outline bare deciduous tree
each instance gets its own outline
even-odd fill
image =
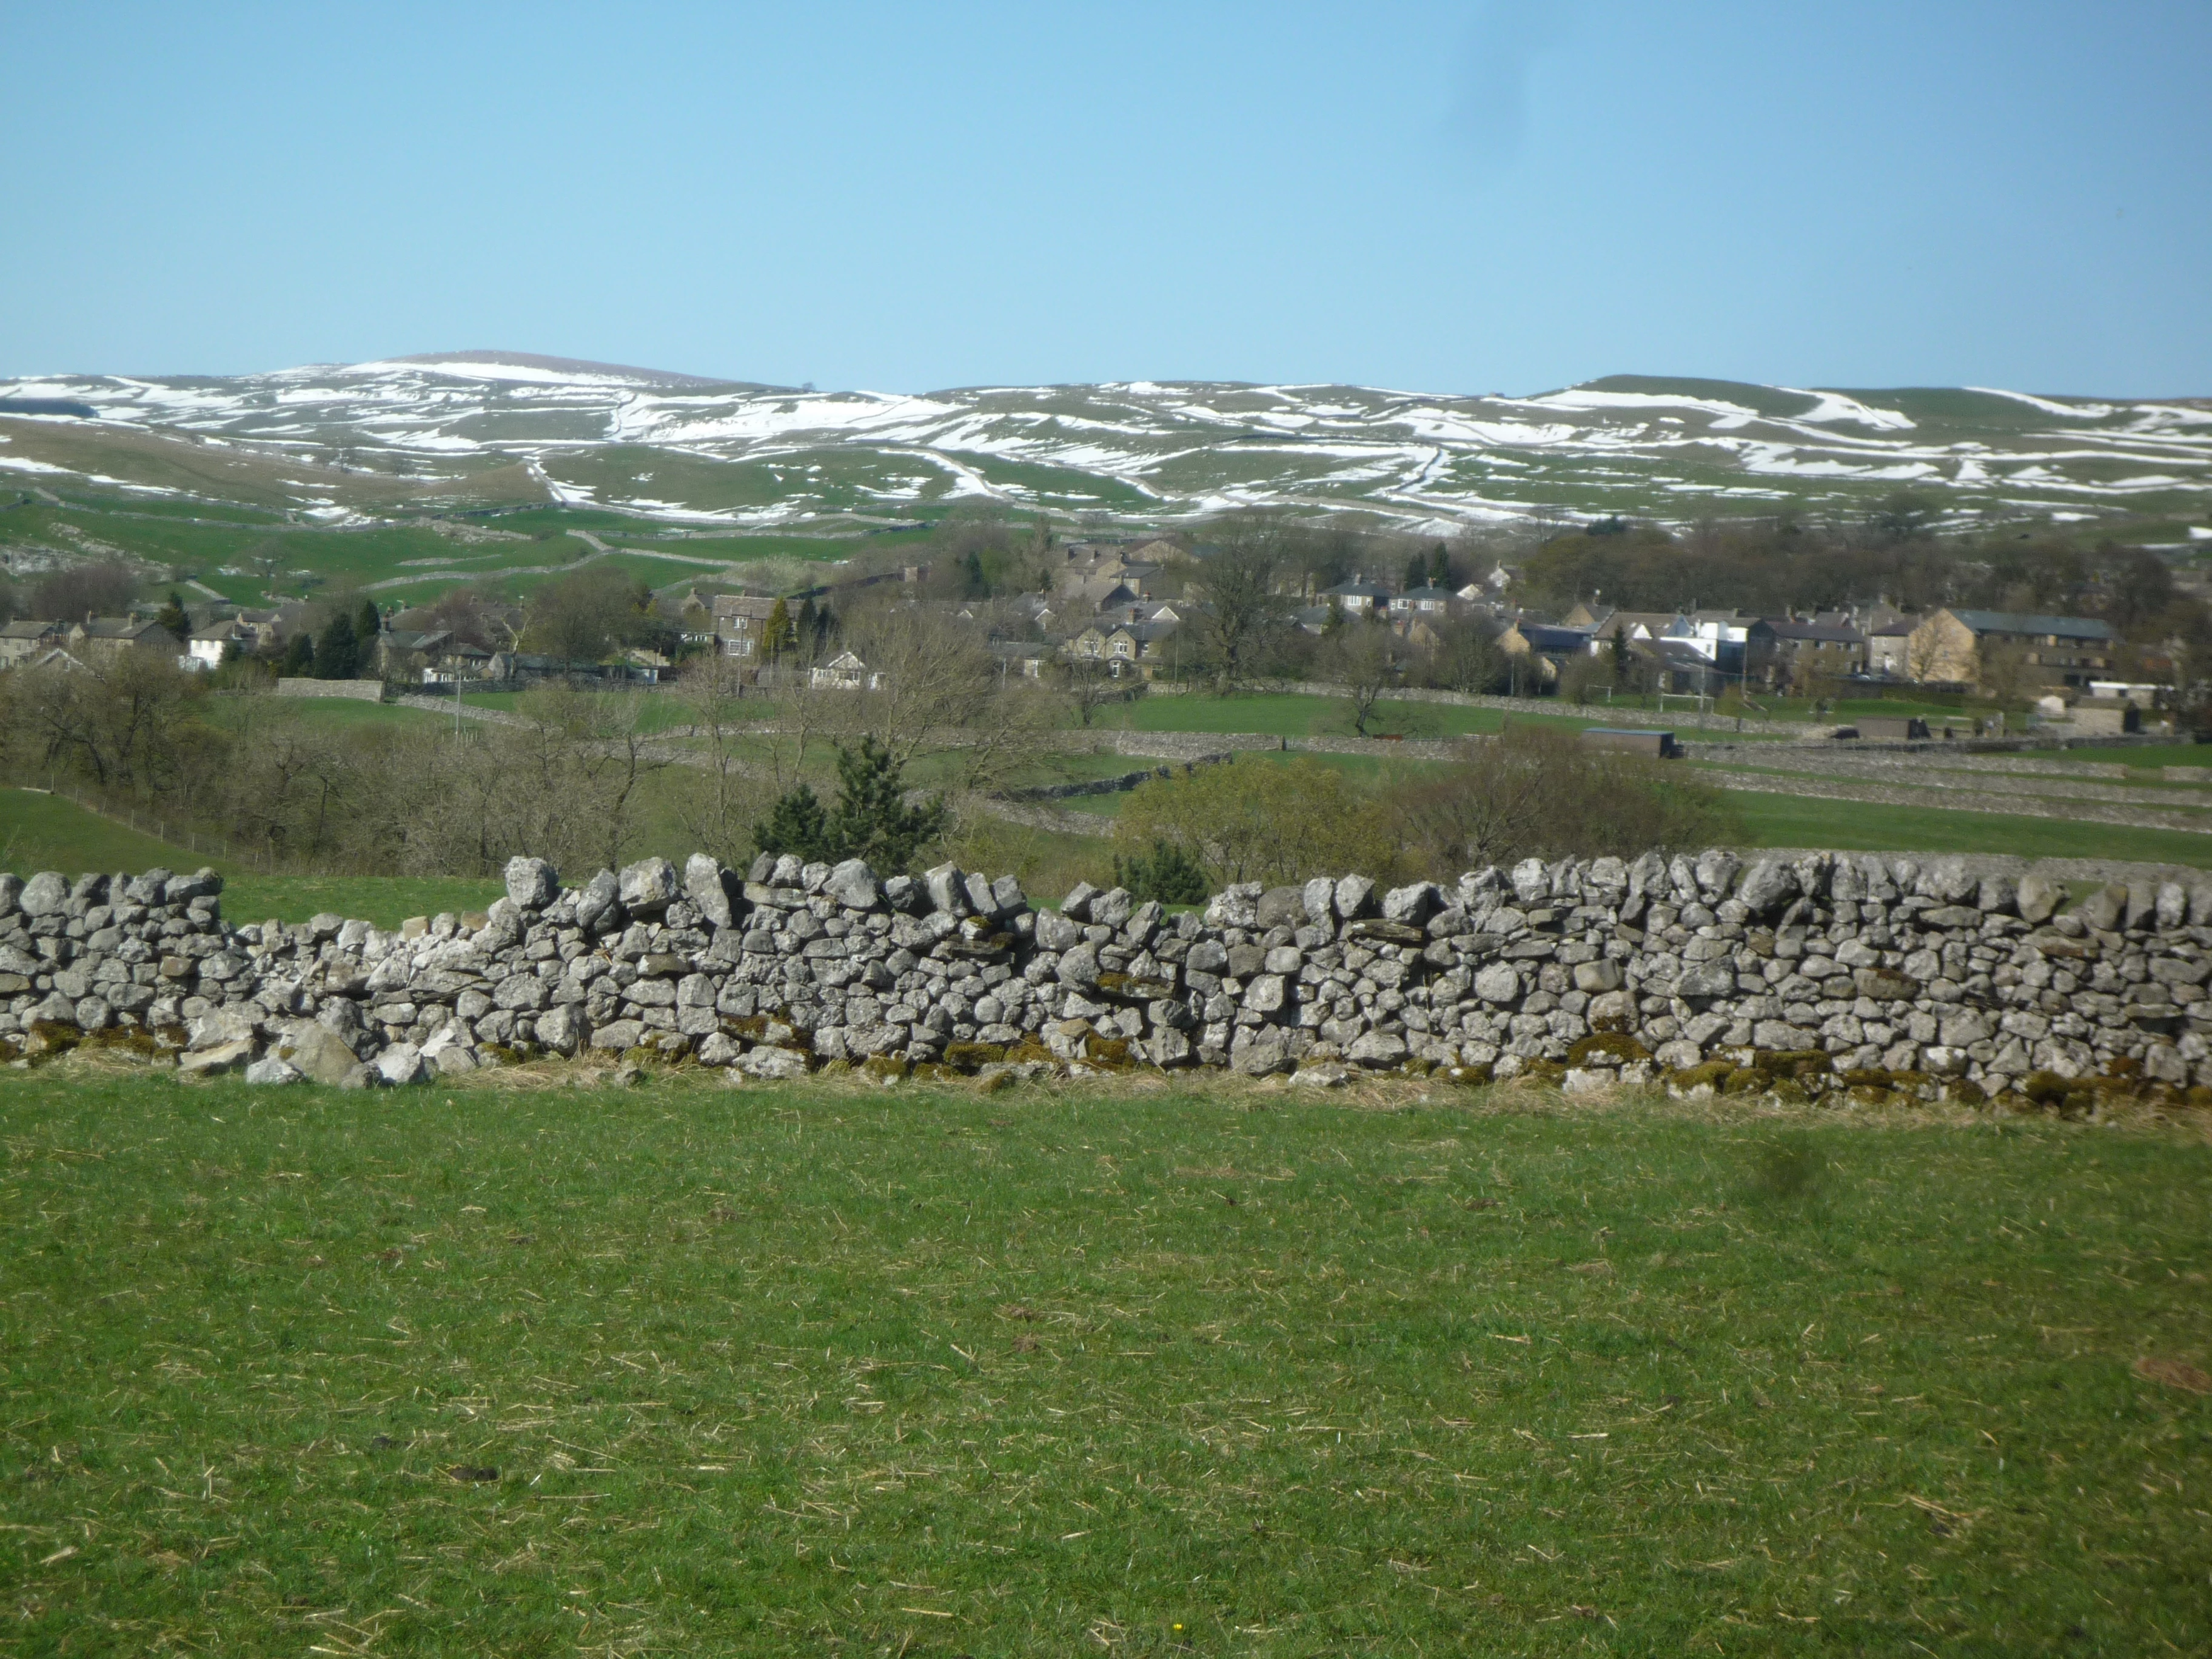
[[[1399,684],[1398,641],[1388,624],[1379,621],[1359,620],[1348,623],[1330,638],[1325,664],[1348,691],[1352,726],[1357,734],[1368,737],[1370,725],[1376,720],[1381,700]]]
[[[1278,590],[1286,568],[1287,534],[1279,520],[1253,514],[1225,520],[1214,532],[1214,551],[1198,567],[1194,580],[1203,600],[1192,625],[1212,658],[1218,690],[1227,692],[1247,681],[1285,605]]]

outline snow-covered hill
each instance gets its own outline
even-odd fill
[[[102,432],[131,434],[110,482],[175,487],[130,471],[149,435],[171,434],[316,473],[272,483],[325,513],[374,509],[397,494],[425,503],[512,496],[531,479],[551,499],[678,521],[766,526],[836,515],[891,519],[962,495],[1170,520],[1253,505],[1286,504],[1435,529],[1552,509],[1678,518],[1794,502],[1813,511],[1851,505],[1911,484],[1970,508],[2202,514],[2212,489],[2212,405],[2192,402],[2094,402],[1975,389],[1841,392],[1623,376],[1530,397],[1437,395],[1348,386],[1182,383],[973,388],[922,395],[795,391],[516,354],[469,352],[229,378],[54,376],[0,382],[1,475],[90,465],[42,449],[39,430],[83,449]],[[382,475],[367,493],[331,488],[332,477]]]

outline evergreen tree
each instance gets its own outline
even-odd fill
[[[294,633],[287,642],[279,665],[279,672],[282,677],[296,678],[313,677],[315,670],[313,642],[307,632],[302,629]]]
[[[1450,573],[1449,556],[1444,544],[1438,542],[1431,550],[1429,560],[1429,581],[1433,586],[1442,586],[1449,585]]]
[[[1423,586],[1426,580],[1427,562],[1422,555],[1416,554],[1410,560],[1407,571],[1405,586],[1408,590]]]
[[[792,629],[794,642],[799,648],[811,653],[818,653],[823,643],[826,630],[824,625],[826,612],[817,608],[815,599],[810,595],[802,600]]]
[[[871,734],[855,750],[839,745],[839,797],[834,807],[826,809],[809,785],[801,784],[777,799],[767,820],[754,826],[753,839],[757,851],[779,855],[789,853],[806,861],[837,862],[857,856],[884,877],[906,871],[920,848],[941,833],[950,822],[951,811],[940,799],[909,807],[903,800],[902,765]]]
[[[830,840],[836,859],[860,857],[882,875],[903,872],[921,847],[939,835],[950,822],[950,811],[939,798],[908,807],[903,800],[902,766],[872,734],[867,734],[856,750],[839,745],[840,799],[830,817]]]
[[[1139,902],[1156,900],[1164,904],[1198,904],[1209,897],[1209,886],[1202,865],[1182,848],[1155,840],[1149,854],[1139,853],[1125,859],[1117,854],[1114,861],[1114,884],[1126,888]]]
[[[364,599],[353,624],[357,642],[366,650],[371,648],[382,630],[382,617],[374,600]]]
[[[191,630],[190,620],[179,593],[173,590],[157,617],[158,623],[182,641],[187,639]]]
[[[767,820],[754,826],[753,837],[758,852],[781,856],[787,852],[808,862],[832,860],[827,817],[823,807],[809,785],[802,783],[777,799]]]
[[[765,659],[773,664],[791,646],[794,631],[792,617],[786,600],[779,597],[775,601],[763,631],[763,649]]]
[[[314,653],[315,677],[328,680],[356,678],[359,669],[359,648],[353,622],[342,613],[331,619],[316,644]]]

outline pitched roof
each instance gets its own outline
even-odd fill
[[[1686,641],[1678,639],[1656,638],[1631,641],[1631,650],[1651,655],[1670,667],[1717,672],[1715,663]]]
[[[1794,640],[1812,643],[1856,645],[1864,643],[1863,636],[1854,628],[1848,625],[1802,621],[1788,618],[1760,618],[1753,628],[1778,639]]]
[[[165,631],[158,622],[129,617],[92,617],[82,626],[87,637],[135,641],[156,630]]]
[[[2049,635],[2087,640],[2106,641],[2112,638],[2111,626],[2100,619],[2035,614],[1961,610],[1954,610],[1949,613],[1974,633],[1993,633]]]
[[[58,622],[32,619],[16,619],[0,627],[0,638],[36,640],[60,631],[62,626]]]
[[[1522,621],[1518,625],[1522,636],[1528,641],[1532,648],[1540,651],[1579,651],[1586,649],[1591,638],[1591,629]]]
[[[736,617],[763,622],[770,619],[779,601],[774,599],[758,596],[726,593],[713,596],[712,611],[717,619]]]

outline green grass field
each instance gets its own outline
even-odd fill
[[[1817,847],[1834,849],[2002,854],[2029,858],[2061,857],[2176,864],[2212,868],[2212,835],[2004,814],[1910,807],[1729,789],[1725,769],[1700,767],[1703,780],[1721,788],[1740,825],[1743,847]],[[1262,751],[1240,757],[1237,765],[1312,759],[1370,785],[1388,773],[1417,774],[1439,763],[1370,756],[1297,755]],[[1130,799],[1127,793],[1066,799],[1055,805],[1099,821],[1099,835],[1106,835]]]
[[[300,921],[319,913],[335,913],[349,918],[360,918],[389,929],[412,916],[483,911],[504,893],[504,884],[497,880],[445,877],[262,876],[249,872],[228,877],[222,901],[223,915],[234,922]]]
[[[432,712],[404,706],[343,698],[275,698],[285,713],[308,724],[348,729],[372,726],[411,726],[441,718]],[[240,699],[227,707],[218,702],[211,715],[216,720],[266,712],[270,702],[257,699]]]
[[[1815,847],[1831,849],[2007,854],[2026,858],[2061,857],[2176,864],[2212,868],[2212,835],[2073,820],[1886,805],[1730,789],[1727,797],[1746,827],[1746,845],[1759,847]],[[1709,781],[1724,787],[1725,773],[1714,772]]]
[[[2105,750],[2069,750],[2069,758],[2119,763],[2134,769],[2161,768],[2170,765],[2202,767],[2212,766],[2212,745],[2185,743]]]
[[[690,725],[696,717],[690,701],[666,690],[645,693],[594,692],[584,694],[594,702],[616,703],[628,696],[641,696],[639,730],[648,732],[663,732]],[[514,714],[524,708],[527,692],[478,692],[467,690],[460,699],[466,708],[489,709]],[[441,718],[429,711],[403,709],[402,714]],[[767,719],[770,712],[765,706],[758,718]],[[450,699],[439,699],[450,708]],[[451,720],[450,711],[443,718]]]
[[[483,909],[504,890],[498,882],[453,878],[261,875],[217,853],[203,855],[102,817],[64,798],[22,789],[0,789],[0,868],[23,874],[52,868],[73,876],[90,871],[134,872],[158,867],[185,872],[210,866],[224,872],[223,914],[234,921],[302,921],[318,912],[333,911],[392,927],[410,916]]]
[[[1097,720],[1098,726],[1143,731],[1243,733],[1291,737],[1349,734],[1352,726],[1349,700],[1293,693],[1255,693],[1223,696],[1188,692],[1182,695],[1144,697],[1127,706],[1106,709]],[[1370,732],[1441,738],[1498,732],[1505,715],[1495,709],[1392,701],[1379,703]],[[1578,727],[1602,722],[1601,710],[1584,715],[1510,716]]]
[[[1419,1099],[1367,1110],[1252,1089],[846,1090],[649,1084],[640,1090],[344,1095],[40,1072],[0,1090],[8,1295],[0,1300],[5,1646],[9,1652],[1208,1654],[2030,1654],[2203,1652],[2212,1642],[2211,1402],[2188,1387],[2212,1360],[2212,1150],[2181,1135],[2044,1126],[1905,1127]]]
[[[1370,788],[1380,786],[1388,777],[1413,776],[1440,769],[1446,763],[1403,759],[1393,756],[1330,754],[1298,751],[1257,750],[1239,754],[1234,765],[1277,765],[1310,762],[1343,774],[1355,784]],[[1067,798],[1052,803],[1061,808],[1107,819],[1117,817],[1129,800],[1131,791]],[[1099,834],[1109,833],[1103,823]]]
[[[179,503],[68,483],[57,492],[61,507],[37,501],[0,514],[0,545],[84,545],[175,568],[236,603],[258,606],[270,592],[294,596],[357,584],[392,583],[377,594],[385,601],[423,602],[464,580],[483,580],[521,594],[548,578],[538,568],[566,567],[595,557],[590,546],[566,532],[581,528],[626,549],[610,561],[659,588],[690,580],[719,586],[727,574],[712,561],[831,561],[889,548],[927,544],[926,532],[814,537],[781,535],[665,538],[635,516],[595,510],[546,507],[475,520],[475,526],[499,533],[496,539],[472,541],[439,532],[396,500],[386,505],[403,517],[365,528],[316,527],[236,503]]]
[[[65,798],[32,789],[0,789],[0,869],[22,873],[55,868],[73,875],[91,872],[139,871],[157,867],[191,871],[217,860],[200,858],[181,847],[95,814]]]

